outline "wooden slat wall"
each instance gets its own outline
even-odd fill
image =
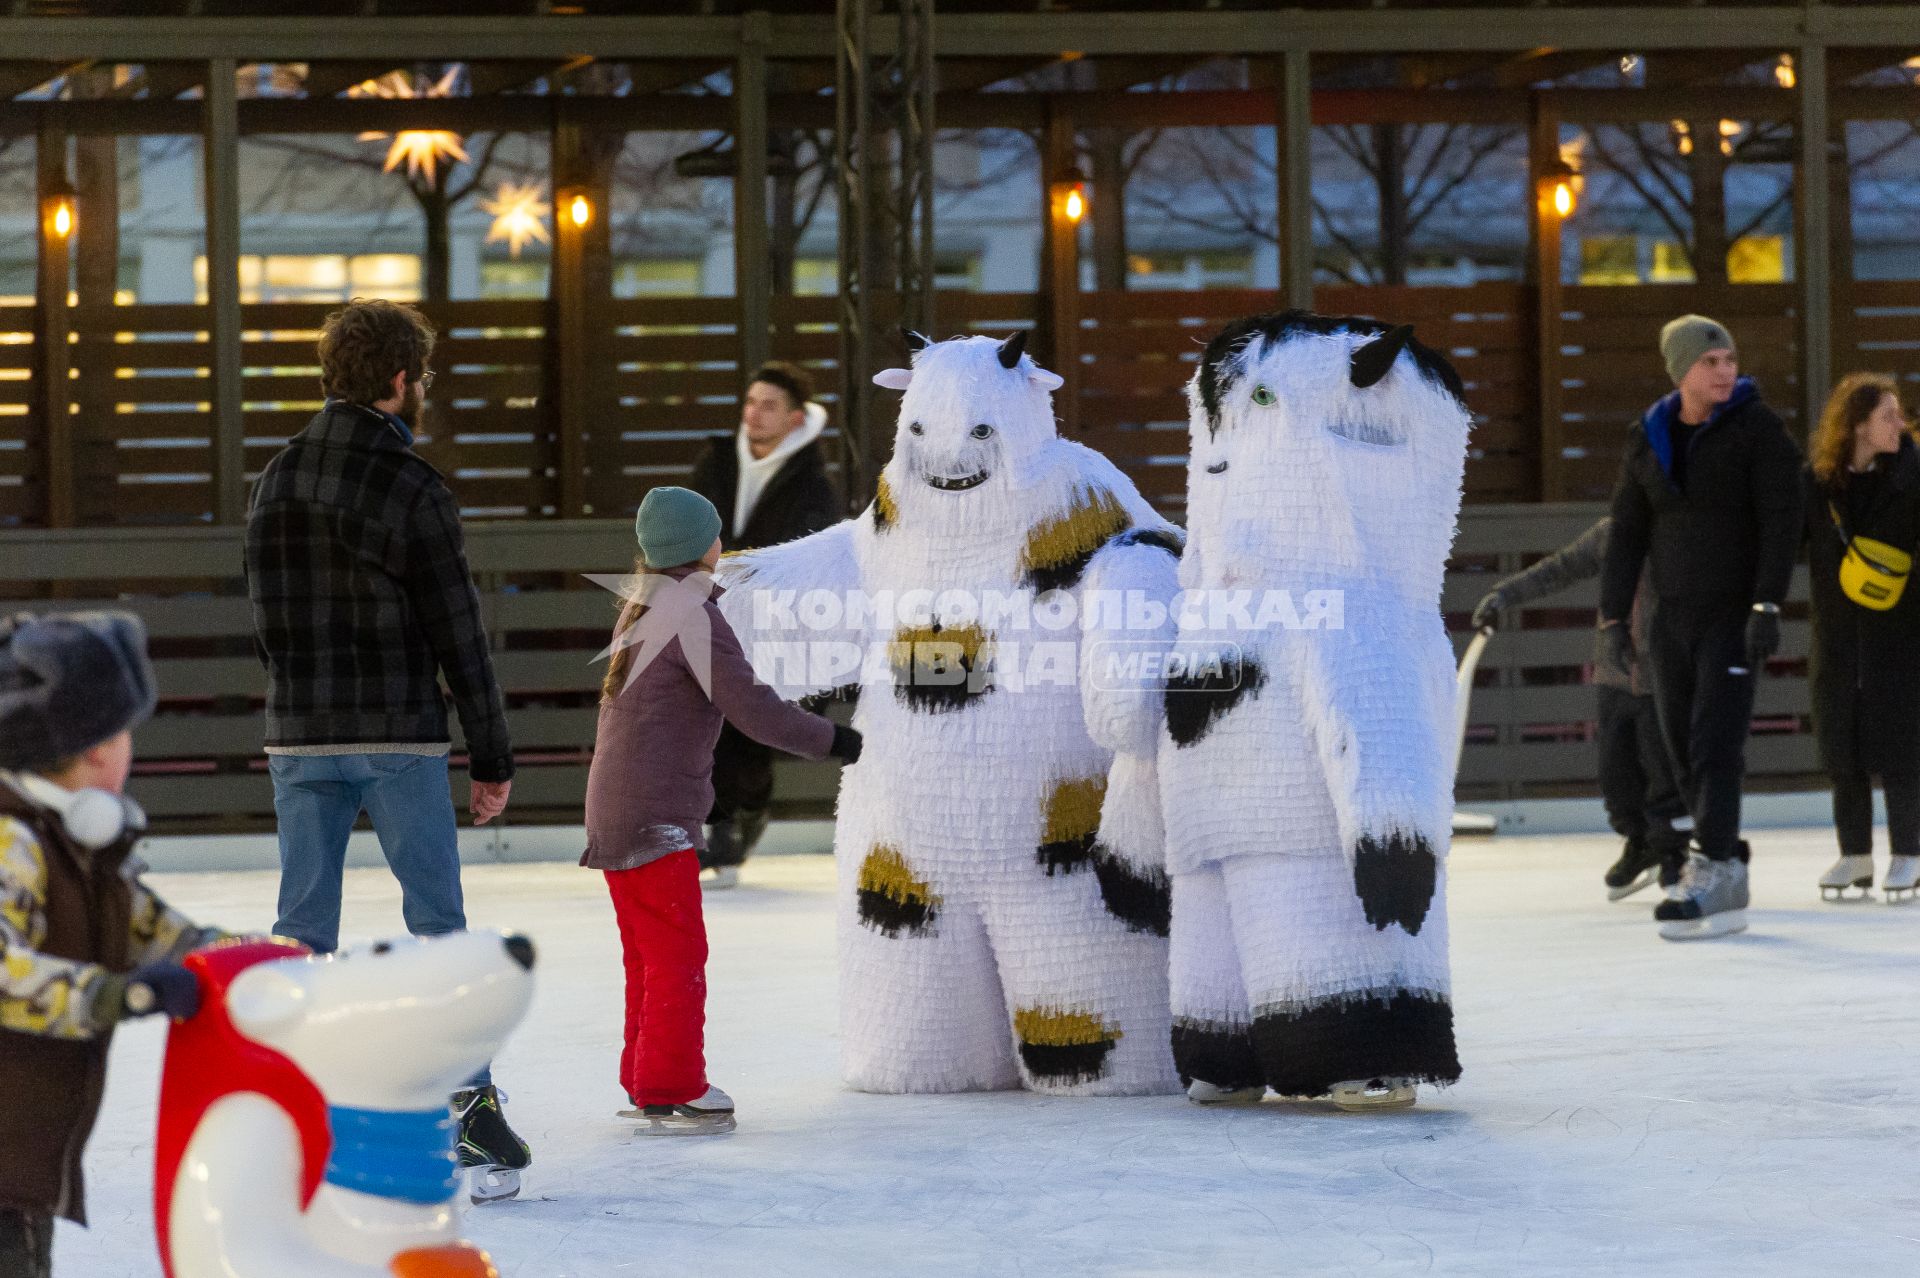
[[[1856,371],[1876,371],[1892,374],[1901,382],[1910,415],[1920,403],[1920,284],[1913,281],[1874,281],[1843,284],[1836,289],[1839,312],[1836,317],[1835,364],[1836,375]]]
[[[19,523],[39,521],[45,507],[45,495],[39,479],[44,467],[40,442],[43,437],[39,422],[30,415],[33,389],[31,377],[33,353],[32,332],[35,308],[30,306],[0,306],[0,528]]]
[[[239,529],[205,527],[149,530],[113,529],[7,533],[0,609],[58,583],[61,601],[28,607],[128,607],[148,619],[163,697],[159,713],[139,734],[140,775],[135,789],[163,827],[174,831],[264,829],[271,824],[270,790],[259,748],[265,679],[253,655],[249,609],[234,574],[241,557]],[[579,573],[622,571],[631,560],[631,533],[625,520],[474,522],[469,529],[470,552],[481,589],[521,761],[511,820],[578,823],[594,729],[598,666],[592,665],[615,616],[612,596],[580,585]],[[1515,617],[1490,646],[1482,665],[1458,789],[1463,801],[1594,793],[1593,690],[1582,682],[1592,646],[1592,584]],[[1486,505],[1466,510],[1443,602],[1462,646],[1467,613],[1492,581],[1574,538],[1602,512],[1595,505]],[[1802,667],[1808,633],[1797,609],[1790,614],[1782,657],[1761,687],[1749,780],[1757,789],[1807,785],[1815,770]],[[779,790],[787,811],[825,811],[836,789],[834,770],[823,765],[785,764]],[[1805,599],[1805,571],[1799,571],[1792,599]]]

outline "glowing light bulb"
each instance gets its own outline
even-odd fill
[[[63,238],[69,235],[73,229],[74,217],[71,204],[63,200],[57,204],[53,217],[53,228],[56,235]]]
[[[1563,181],[1556,184],[1553,193],[1553,205],[1556,213],[1562,218],[1570,216],[1574,207],[1574,195],[1569,183]]]
[[[1078,223],[1083,218],[1085,211],[1085,201],[1080,189],[1076,186],[1068,192],[1064,205],[1064,212],[1067,219],[1073,223]]]
[[[568,215],[575,228],[584,228],[591,222],[593,213],[591,202],[584,194],[575,194],[568,203]]]

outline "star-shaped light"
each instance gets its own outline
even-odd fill
[[[392,135],[382,131],[368,131],[357,136],[360,142],[392,137],[383,171],[388,173],[405,163],[409,178],[418,179],[423,174],[428,185],[436,184],[439,164],[442,158],[456,162],[465,162],[469,160],[460,134],[443,130],[404,130]],[[457,65],[449,68],[439,81],[418,92],[411,77],[397,71],[362,83],[347,91],[350,97],[375,97],[391,99],[444,98],[451,96],[460,69]]]
[[[551,205],[541,197],[541,191],[537,182],[522,185],[506,182],[501,184],[495,198],[479,200],[480,208],[494,218],[485,242],[508,241],[511,257],[518,258],[525,244],[533,240],[544,244],[551,243],[545,220],[551,211]]]

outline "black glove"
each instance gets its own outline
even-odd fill
[[[199,1010],[201,999],[197,978],[182,965],[162,962],[143,965],[125,976],[120,998],[119,1014],[125,1018],[136,1018],[163,1012],[174,1019],[183,1020],[191,1017]]]
[[[828,754],[846,764],[855,764],[862,754],[863,739],[858,731],[846,725],[835,724],[833,739]]]
[[[1631,675],[1636,659],[1630,625],[1624,621],[1603,627],[1602,634],[1608,661],[1622,675]]]
[[[1778,651],[1780,643],[1780,622],[1777,612],[1756,610],[1750,614],[1745,631],[1745,648],[1749,668],[1757,672]]]
[[[1476,630],[1487,629],[1497,629],[1499,622],[1497,613],[1507,605],[1504,593],[1497,588],[1487,594],[1476,604],[1470,619],[1472,627]]]

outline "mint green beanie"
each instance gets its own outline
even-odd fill
[[[648,567],[657,570],[698,562],[721,534],[722,521],[715,507],[707,498],[686,488],[665,486],[648,491],[640,506],[635,521],[636,536]]]

